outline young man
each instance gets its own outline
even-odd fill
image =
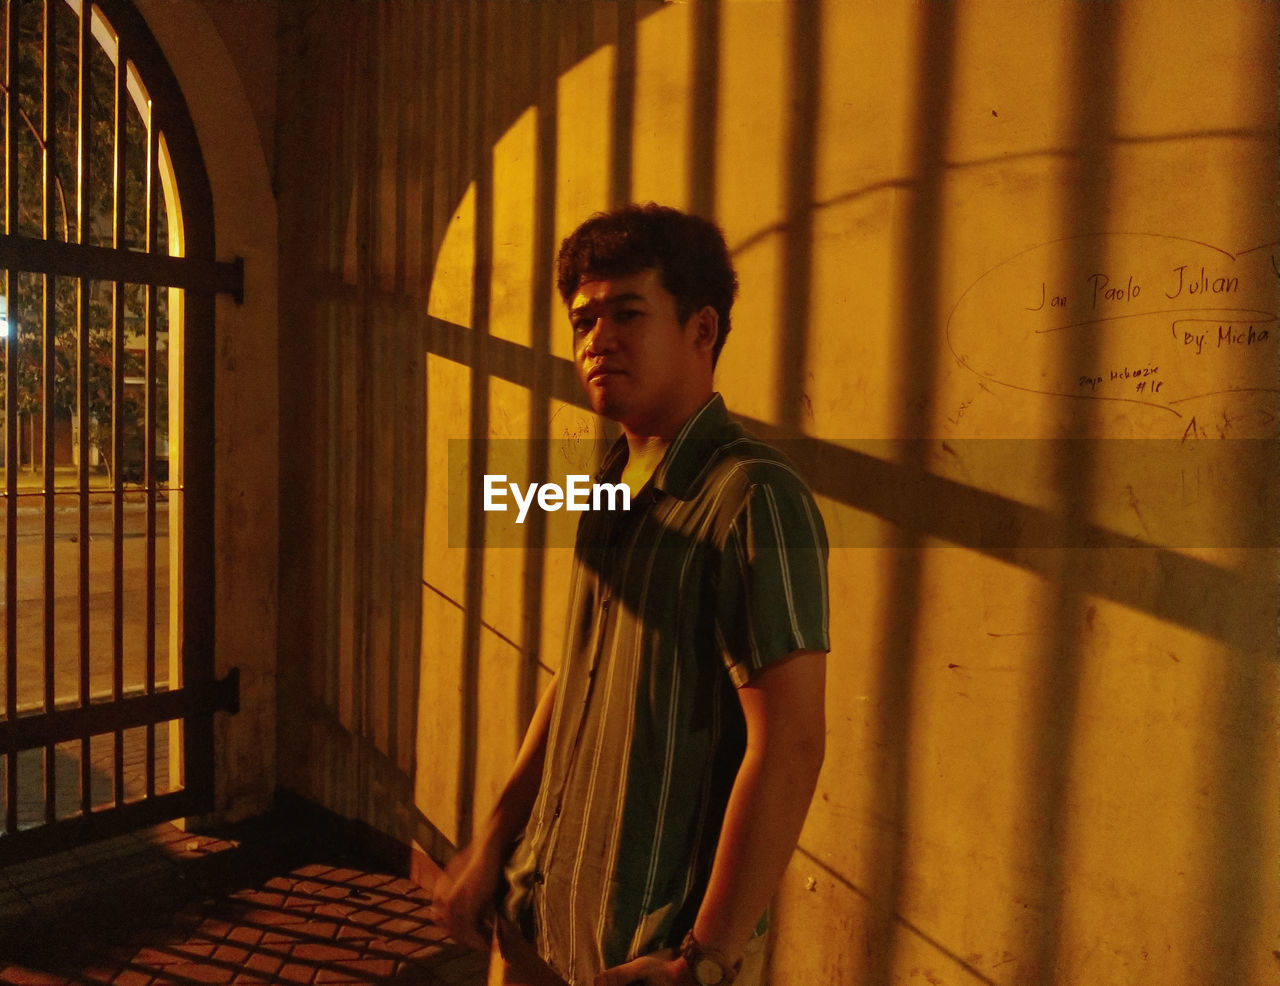
[[[436,892],[437,920],[461,943],[489,948],[483,931],[504,873],[509,889],[497,908],[489,984],[708,986],[747,981],[759,923],[798,839],[823,757],[825,656],[827,647],[826,533],[811,495],[786,459],[733,423],[713,385],[713,369],[728,331],[737,281],[721,233],[706,220],[649,204],[591,217],[561,245],[557,284],[569,310],[577,372],[594,411],[619,423],[623,433],[602,464],[598,482],[626,482],[632,491],[630,511],[585,513],[578,529],[566,653],[555,679],[538,705],[507,787],[485,827]]]

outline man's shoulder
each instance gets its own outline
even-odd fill
[[[719,437],[704,450],[704,467],[700,485],[705,491],[718,487],[725,492],[735,491],[744,500],[755,490],[766,489],[778,497],[812,499],[807,482],[789,457],[775,445],[758,437],[734,421]]]
[[[753,498],[753,491],[766,490],[774,497],[812,501],[806,481],[790,458],[773,443],[757,436],[730,415],[720,395],[716,393],[687,424],[676,440],[657,476],[660,488],[682,500],[713,501],[720,512],[735,510]]]

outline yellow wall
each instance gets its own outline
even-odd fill
[[[718,386],[751,427],[783,442],[817,492],[831,533],[833,618],[827,766],[797,854],[777,899],[772,983],[1243,984],[1270,982],[1277,944],[1276,437],[1277,347],[1276,6],[1247,2],[1015,3],[725,2],[283,6],[276,153],[281,214],[281,566],[280,771],[283,784],[442,857],[494,802],[537,692],[559,660],[568,548],[558,521],[526,535],[477,510],[475,478],[512,457],[549,476],[607,429],[580,408],[549,270],[558,240],[591,211],[634,198],[703,210],[723,225],[743,282]]]

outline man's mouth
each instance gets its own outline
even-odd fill
[[[588,371],[587,380],[589,382],[604,376],[620,374],[622,371],[616,367],[608,365],[597,365]]]

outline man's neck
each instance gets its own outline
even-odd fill
[[[632,497],[637,495],[659,465],[676,434],[710,399],[712,392],[708,392],[705,398],[701,401],[673,427],[669,427],[659,434],[646,434],[623,427],[628,447],[628,457],[620,478],[631,490]]]
[[[644,486],[658,466],[673,439],[653,436],[643,437],[627,434],[628,456],[620,478],[630,489],[632,497],[636,496]]]

